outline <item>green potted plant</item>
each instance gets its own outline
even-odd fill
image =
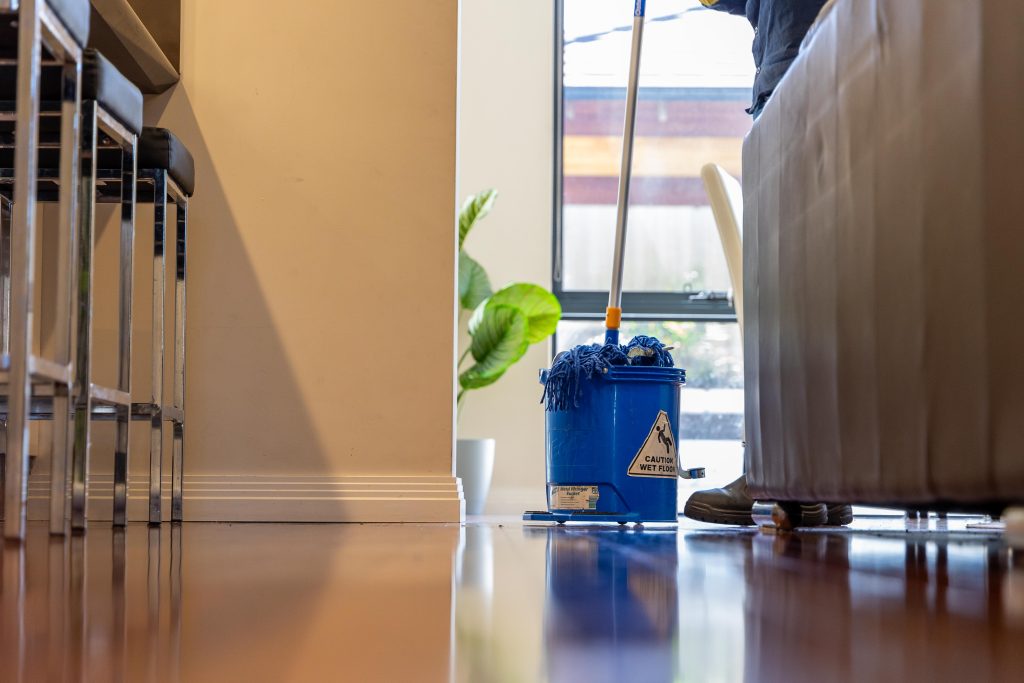
[[[561,317],[561,306],[553,294],[539,285],[527,283],[514,283],[494,292],[485,269],[462,248],[468,234],[492,210],[497,194],[496,190],[488,189],[468,198],[459,212],[459,250],[458,273],[460,324],[468,318],[467,327],[470,343],[460,355],[458,364],[459,376],[458,407],[460,413],[468,392],[489,386],[501,378],[510,367],[523,357],[530,345],[544,341],[553,334]],[[482,514],[490,484],[495,448],[494,439],[457,439],[456,473],[462,479],[468,514]]]

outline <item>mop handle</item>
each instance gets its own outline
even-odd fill
[[[605,320],[607,344],[617,344],[621,319],[622,286],[632,161],[635,132],[641,50],[645,17],[646,0],[635,0],[629,78],[627,90],[621,166],[618,189],[616,234],[612,267],[612,278]]]

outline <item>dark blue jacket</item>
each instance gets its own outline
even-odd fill
[[[798,54],[801,42],[827,0],[699,0],[705,7],[745,16],[754,28],[755,32],[752,51],[757,71],[753,88],[753,103],[750,111],[757,110],[772,93]]]

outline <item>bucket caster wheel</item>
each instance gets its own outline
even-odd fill
[[[565,521],[563,520],[559,520],[555,522],[559,526],[563,526],[565,525]]]
[[[623,527],[627,525],[627,522],[625,521],[620,521],[616,523],[621,527]]]
[[[752,509],[752,517],[759,529],[766,532],[791,531],[798,525],[802,517],[800,503],[787,502],[781,503],[770,501],[756,501]]]

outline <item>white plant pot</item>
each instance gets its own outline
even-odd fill
[[[483,514],[491,482],[495,452],[495,439],[458,439],[456,453],[456,476],[462,480],[467,515],[478,515]]]

